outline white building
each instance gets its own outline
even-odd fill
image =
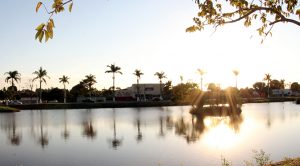
[[[139,84],[139,98],[142,99],[150,100],[156,97],[160,97],[160,84]],[[119,90],[116,91],[116,97],[121,98],[132,97],[130,98],[136,99],[138,96],[138,86],[137,84],[133,84],[132,86],[125,89]]]

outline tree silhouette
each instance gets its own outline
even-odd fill
[[[162,94],[162,79],[167,78],[164,72],[156,72],[154,75],[158,77],[160,86],[160,98],[163,99]]]
[[[112,80],[113,78],[113,101],[115,101],[115,74],[117,73],[122,74],[122,72],[120,70],[122,69],[114,64],[110,64],[112,65],[108,65],[106,66],[110,69],[104,72],[107,73],[112,73],[113,75]]]
[[[84,76],[87,77],[81,82],[83,82],[85,86],[87,86],[90,98],[91,99],[93,88],[92,87],[96,82],[97,84],[96,79],[97,78],[93,75],[92,74]]]
[[[203,91],[203,76],[206,72],[202,69],[197,69],[197,70],[201,77],[201,91]]]
[[[139,82],[141,75],[145,74],[141,72],[141,70],[136,69],[134,73],[133,73],[137,78],[137,101],[141,100],[140,99],[140,89]]]
[[[235,86],[237,90],[237,78],[239,74],[239,71],[235,69],[235,70],[232,71],[235,76]]]
[[[14,87],[15,85],[14,84],[14,80],[16,82],[21,81],[21,75],[18,71],[14,70],[16,71],[11,71],[4,73],[7,75],[9,75],[5,78],[5,82],[9,82],[7,81],[11,80],[11,86]]]
[[[71,79],[67,76],[63,75],[60,79],[59,77],[59,82],[62,83],[63,83],[64,89],[64,103],[66,103],[66,85],[64,84],[68,83],[69,85],[69,81],[67,80]]]
[[[40,68],[40,69],[32,73],[37,76],[32,80],[34,81],[38,79],[39,81],[40,86],[39,91],[39,102],[42,103],[42,83],[44,82],[46,85],[46,81],[45,77],[49,78],[49,79],[51,78],[47,75],[47,71],[45,70],[41,67]]]
[[[267,74],[265,74],[264,80],[267,81],[268,90],[267,95],[268,93],[268,99],[270,96],[270,82],[272,81],[271,76],[268,72]]]

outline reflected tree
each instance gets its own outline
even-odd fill
[[[49,140],[47,130],[45,133],[44,128],[44,121],[43,112],[44,111],[40,110],[40,135],[38,143],[42,146],[43,149],[49,144]]]
[[[140,128],[141,124],[140,115],[140,109],[138,108],[136,113],[137,115],[136,114],[136,118],[135,122],[136,120],[137,132],[136,141],[139,142],[141,142],[143,139],[143,135]]]
[[[117,138],[116,125],[116,117],[115,110],[113,110],[113,138],[109,139],[109,141],[113,149],[117,150],[118,147],[122,145],[122,143],[123,139]]]
[[[83,135],[89,138],[94,139],[96,138],[97,134],[97,132],[93,124],[93,118],[92,120],[91,110],[87,110],[85,117],[82,124],[83,126]]]
[[[64,129],[62,133],[62,137],[66,140],[70,137],[70,131],[68,130],[67,123],[68,123],[67,120],[68,122],[67,117],[67,110],[64,110]]]
[[[230,127],[236,132],[234,133],[239,133],[240,131],[240,127],[243,122],[244,119],[242,115],[240,114],[233,114],[235,115],[230,115],[229,118],[229,127]]]
[[[164,126],[163,119],[164,121],[163,116],[160,116],[159,118],[159,122],[160,126],[159,135],[160,137],[164,137],[165,135]]]
[[[15,113],[10,116],[10,121],[9,125],[10,124],[9,128],[8,137],[10,141],[11,144],[14,145],[18,145],[16,146],[20,145],[22,137],[21,133],[17,132],[17,129]]]

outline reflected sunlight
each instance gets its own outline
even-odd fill
[[[233,146],[239,142],[241,141],[240,138],[239,133],[236,133],[229,125],[229,118],[221,118],[217,117],[219,118],[206,118],[204,121],[205,124],[209,130],[208,131],[203,139],[204,144],[205,144],[211,147],[223,149],[227,149]]]

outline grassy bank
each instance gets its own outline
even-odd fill
[[[282,161],[271,164],[269,165],[272,166],[300,166],[300,158],[296,158],[292,159],[290,158],[286,158],[288,159],[285,159]]]
[[[20,110],[19,109],[6,106],[0,106],[0,113],[4,113],[13,112],[19,112]]]

